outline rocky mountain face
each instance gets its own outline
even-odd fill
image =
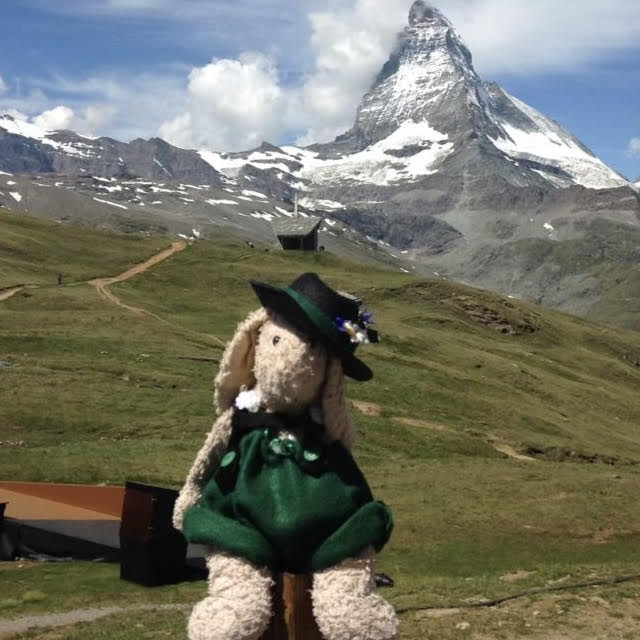
[[[229,232],[252,248],[259,242],[267,251],[279,247],[273,226],[294,217],[293,203],[276,199],[254,188],[245,188],[233,180],[226,180],[223,187],[163,180],[146,180],[125,175],[111,177],[93,176],[86,174],[66,175],[55,173],[15,174],[0,170],[0,216],[5,209],[52,219],[61,224],[69,223],[128,233],[159,233],[179,236],[193,243],[206,236]],[[336,220],[324,218],[319,230],[319,244],[330,252],[363,262],[409,271],[416,269],[409,261],[398,255],[385,243],[364,236]],[[302,218],[313,214],[301,205],[297,213]],[[0,276],[0,289],[17,283],[3,282]],[[244,182],[251,182],[248,175]]]
[[[91,139],[70,131],[45,132],[31,124],[16,120],[7,114],[0,117],[0,170],[12,173],[34,173],[87,174],[105,177],[122,176],[133,176],[151,180],[169,180],[211,184],[219,187],[223,181],[220,175],[194,151],[177,148],[158,138],[147,140],[138,139],[126,144],[106,137]]]

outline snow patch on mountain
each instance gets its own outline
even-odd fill
[[[93,196],[93,200],[100,203],[109,205],[113,207],[116,207],[121,209],[128,210],[128,207],[124,205],[117,203],[94,197]]]
[[[6,114],[4,115],[0,115],[0,127],[12,134],[42,141],[47,140],[47,132],[36,126],[23,120],[18,120]]]
[[[275,215],[260,211],[255,211],[251,214],[251,217],[258,219],[262,219],[268,222],[272,222],[275,218],[277,216],[273,216]]]
[[[294,212],[286,210],[281,207],[277,206],[275,206],[275,210],[287,217],[294,217]]]
[[[291,157],[287,152],[282,152],[275,147],[273,151],[265,151],[257,150],[241,154],[231,154],[221,153],[205,150],[201,150],[198,152],[201,158],[219,172],[227,176],[232,178],[236,177],[241,168],[248,164],[260,169],[276,169],[286,173],[290,173],[298,168],[296,159]]]
[[[517,127],[503,120],[498,122],[506,137],[490,138],[492,143],[511,158],[531,160],[559,168],[571,177],[575,183],[595,189],[627,186],[628,182],[585,149],[576,139],[558,125],[528,105],[505,92],[505,94],[517,109],[526,115],[532,124],[530,128]],[[540,170],[536,172],[555,186],[570,186],[572,183],[552,174]]]
[[[267,199],[267,197],[264,193],[248,190],[242,190],[242,194],[245,196],[252,197],[256,197],[262,199]]]
[[[438,167],[454,149],[454,144],[450,142],[446,133],[442,133],[431,127],[428,122],[416,122],[407,119],[390,135],[359,152],[336,158],[324,158],[317,156],[303,155],[301,159],[304,164],[299,176],[317,185],[330,184],[337,182],[389,185],[401,182],[411,182],[436,172]]]
[[[35,140],[71,155],[82,157],[95,157],[92,145],[81,143],[65,143],[52,139],[51,136],[57,133],[53,131],[46,131],[33,124],[22,120],[18,120],[9,115],[5,114],[0,116],[0,128],[12,134],[21,136]]]
[[[234,201],[235,200],[223,199],[207,199],[206,202],[211,205],[213,206],[221,204],[226,205],[238,205],[238,202]]]
[[[339,202],[323,199],[320,200],[307,197],[299,199],[299,205],[309,209],[332,210],[345,209],[345,205]]]

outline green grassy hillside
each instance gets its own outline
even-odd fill
[[[359,353],[376,373],[373,382],[347,384],[360,439],[355,453],[377,496],[392,505],[397,529],[381,558],[381,567],[397,580],[389,596],[396,606],[453,601],[515,590],[500,577],[527,570],[516,589],[557,580],[640,571],[640,509],[636,506],[640,477],[640,333],[606,327],[478,290],[350,263],[328,254],[298,254],[251,249],[227,236],[197,243],[141,275],[110,288],[122,301],[154,314],[136,314],[102,300],[84,279],[96,275],[113,275],[170,242],[109,236],[0,214],[0,245],[11,233],[17,248],[29,237],[28,256],[19,250],[0,253],[3,273],[29,275],[31,283],[49,283],[52,271],[43,261],[50,255],[70,256],[64,271],[74,274],[75,284],[27,289],[0,303],[0,479],[121,483],[127,478],[179,487],[212,420],[211,385],[216,365],[183,357],[219,357],[237,322],[258,305],[247,281],[250,277],[283,285],[305,270],[317,271],[332,286],[357,294],[374,313],[382,338],[380,344],[362,347]],[[406,615],[403,638],[429,638],[430,624],[417,614]],[[438,622],[439,638],[459,637],[453,622],[448,632]]]
[[[42,219],[13,213],[0,209],[0,290],[19,284],[40,285],[57,284],[57,273],[62,273],[65,282],[78,282],[124,270],[132,261],[142,260],[168,244],[168,239],[156,236],[128,235],[94,231],[89,232],[83,227],[59,224]]]
[[[561,241],[546,239],[526,239],[515,242],[503,249],[503,259],[501,266],[505,273],[519,272],[519,264],[528,279],[535,273],[533,280],[542,284],[542,289],[527,292],[528,299],[543,300],[550,306],[571,310],[592,321],[601,322],[625,328],[640,330],[640,232],[634,226],[596,218],[584,226],[584,237]],[[573,292],[568,298],[567,291]]]

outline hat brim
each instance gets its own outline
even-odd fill
[[[262,305],[267,309],[277,313],[303,333],[321,341],[327,348],[341,359],[343,371],[348,376],[359,381],[369,381],[373,376],[371,369],[337,341],[330,338],[322,332],[318,328],[305,311],[286,291],[265,283],[250,280],[250,283]]]

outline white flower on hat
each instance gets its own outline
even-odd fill
[[[241,410],[247,410],[252,413],[256,413],[259,409],[262,401],[260,394],[255,390],[242,390],[235,399],[235,407]]]

